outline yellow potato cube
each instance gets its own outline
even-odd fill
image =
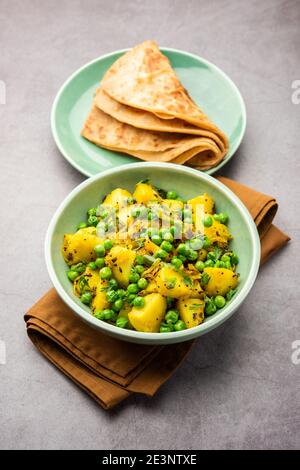
[[[168,267],[163,267],[158,273],[156,279],[157,288],[159,293],[163,295],[175,298],[181,297],[188,296],[190,293],[192,282],[189,283],[180,272]]]
[[[145,301],[144,307],[140,308],[135,307],[129,312],[128,317],[131,324],[137,331],[148,332],[159,332],[160,324],[163,320],[165,315],[167,303],[165,298],[161,294],[157,293],[153,293],[144,297]]]
[[[204,312],[205,302],[197,298],[183,298],[178,300],[177,305],[179,312],[181,320],[183,320],[188,328],[190,328],[200,325],[204,320]]]
[[[238,275],[230,269],[222,268],[206,267],[203,272],[209,275],[209,281],[204,287],[205,292],[210,296],[222,295],[223,297],[230,290],[235,288],[238,283]]]

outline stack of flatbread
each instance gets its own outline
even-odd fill
[[[106,72],[94,97],[92,108],[84,124],[82,136],[97,145],[114,151],[126,153],[146,161],[169,162],[188,165],[201,170],[212,168],[222,160],[228,151],[228,140],[226,136],[204,113],[193,101],[176,76],[167,57],[162,54],[154,41],[145,41],[120,57]]]

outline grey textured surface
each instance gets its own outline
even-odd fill
[[[0,290],[1,308],[0,338],[7,344],[7,364],[0,366],[0,448],[36,448],[117,448],[175,449],[216,448],[300,448],[300,367],[291,362],[292,342],[300,338],[299,263],[299,238],[300,222],[297,206],[300,197],[299,142],[300,105],[292,104],[292,81],[300,78],[300,1],[185,1],[181,0],[121,1],[10,1],[0,0],[0,78],[7,86],[7,104],[0,105],[1,207],[1,242],[2,262]],[[23,314],[50,286],[43,255],[43,242],[46,229],[54,210],[66,195],[85,178],[67,164],[55,146],[50,131],[49,115],[53,99],[62,82],[78,67],[101,54],[133,45],[147,38],[154,38],[162,45],[183,49],[201,55],[224,69],[239,87],[245,99],[248,113],[248,126],[244,141],[238,153],[222,173],[276,196],[281,205],[275,222],[293,237],[292,243],[263,267],[253,290],[238,313],[221,328],[201,339],[181,368],[153,399],[133,397],[110,413],[104,411],[43,358],[33,347],[26,336]]]

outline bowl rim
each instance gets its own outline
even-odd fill
[[[50,119],[51,130],[55,142],[62,156],[78,171],[88,177],[95,176],[88,171],[81,167],[81,165],[74,161],[62,144],[58,134],[56,114],[58,105],[65,90],[72,81],[86,69],[95,64],[99,61],[107,59],[118,54],[123,54],[132,49],[129,47],[127,48],[121,49],[104,54],[86,63],[73,72],[63,83],[59,89],[54,99],[51,110]],[[235,83],[223,70],[213,63],[199,55],[179,49],[169,47],[159,46],[159,48],[163,53],[164,51],[188,56],[199,61],[208,66],[221,75],[230,85],[238,98],[242,116],[242,127],[233,152],[230,157],[226,159],[226,155],[218,165],[202,172],[210,175],[215,173],[231,160],[239,148],[246,132],[247,122],[247,114],[245,102],[239,89]]]
[[[121,340],[157,344],[177,342],[181,342],[189,340],[209,332],[220,325],[230,317],[242,303],[245,299],[250,291],[254,283],[258,272],[260,261],[260,242],[258,232],[255,224],[248,210],[235,194],[222,183],[218,180],[209,175],[191,168],[169,163],[137,163],[129,164],[110,169],[93,176],[84,181],[78,185],[66,196],[53,215],[47,230],[44,248],[46,265],[51,280],[57,292],[64,302],[83,320],[97,329],[112,336],[118,336]],[[149,168],[159,168],[170,169],[192,175],[207,181],[213,186],[221,190],[233,204],[237,206],[248,228],[253,248],[253,256],[250,269],[247,278],[243,287],[225,308],[219,312],[217,316],[212,316],[209,320],[195,327],[177,332],[163,333],[156,333],[140,332],[133,330],[122,329],[108,323],[100,321],[75,302],[72,298],[63,288],[56,274],[51,254],[51,245],[56,226],[61,214],[71,201],[77,195],[86,187],[107,176],[124,171],[129,171],[134,169]]]

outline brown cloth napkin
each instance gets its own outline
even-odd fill
[[[194,343],[193,341],[167,346],[147,346],[124,342],[105,335],[92,328],[80,320],[59,297],[54,289],[50,289],[28,312],[25,316],[28,336],[39,350],[43,354],[65,374],[89,394],[105,409],[110,409],[126,398],[132,393],[141,393],[152,397],[158,389],[174,372],[184,359]],[[257,226],[261,239],[261,263],[265,261],[280,248],[288,242],[290,238],[272,224],[278,205],[275,199],[224,177],[219,177],[219,179],[235,193],[247,207]]]

